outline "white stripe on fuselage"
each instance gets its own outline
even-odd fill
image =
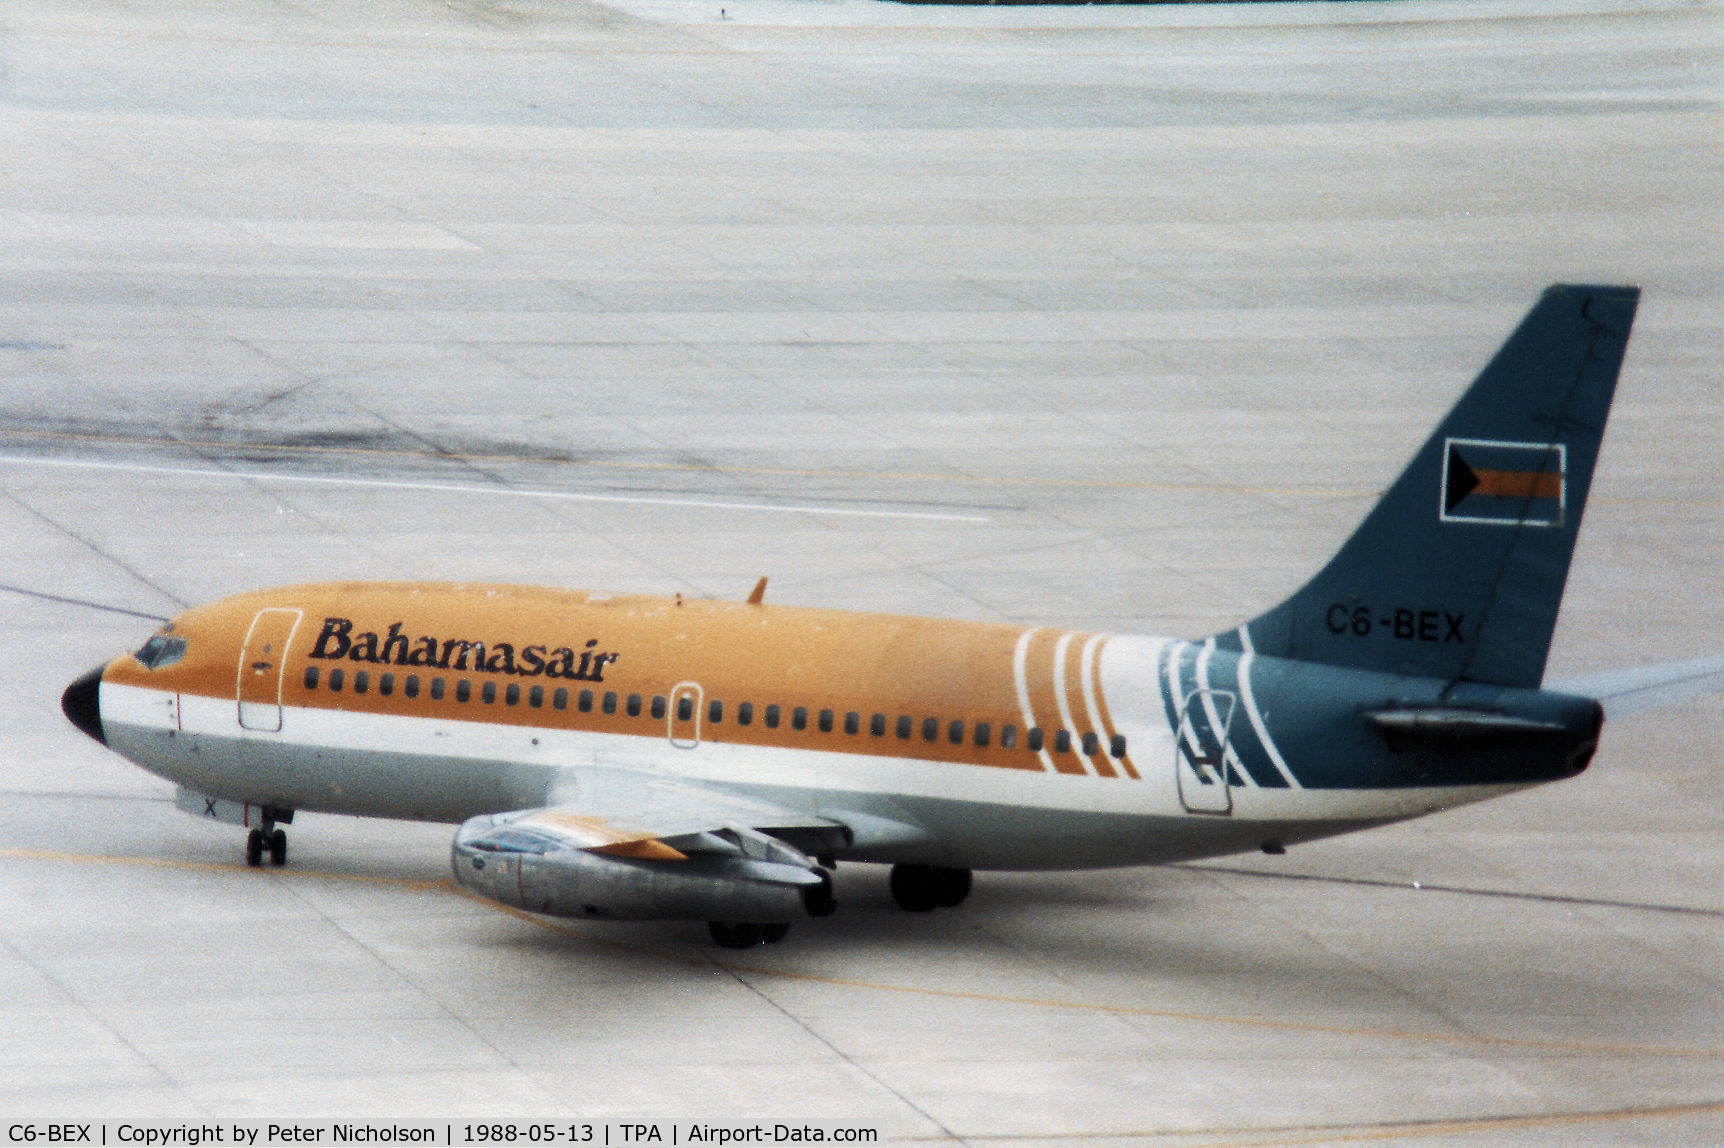
[[[1233,818],[1191,817],[1178,803],[1171,732],[1158,712],[1150,725],[1126,704],[1113,709],[1117,729],[1131,737],[1142,762],[1165,761],[1140,782],[809,749],[703,742],[695,751],[672,748],[665,737],[595,733],[435,717],[284,707],[281,733],[240,729],[234,701],[181,695],[176,723],[168,692],[104,682],[99,700],[111,743],[123,744],[138,763],[185,786],[238,800],[275,802],[291,796],[302,809],[455,821],[474,814],[564,800],[583,769],[625,769],[748,792],[802,811],[841,820],[846,812],[868,814],[923,829],[940,844],[943,863],[999,868],[1117,865],[1208,856],[1253,848],[1265,822],[1288,823],[1289,839],[1415,815],[1507,792],[1511,785],[1419,790],[1239,790]],[[1153,668],[1158,645],[1115,641],[1103,650],[1101,683],[1105,697],[1114,647]],[[261,792],[256,770],[291,778],[295,793]],[[455,808],[438,804],[450,794],[466,794],[479,807]],[[846,854],[857,859],[896,859],[859,850]]]
[[[1068,731],[1075,739],[1079,727],[1070,710],[1067,693],[1066,666],[1069,647],[1074,635],[1068,632],[1061,635],[1056,644],[1053,656],[1053,683],[1056,708],[1061,720],[1061,729]],[[1089,757],[1081,752],[1081,747],[1075,744],[1071,751],[1081,761],[1088,777],[1098,776],[1098,770]]]
[[[1096,731],[1099,737],[1105,742],[1110,732],[1104,725],[1098,704],[1095,686],[1095,665],[1100,644],[1105,640],[1105,635],[1092,635],[1085,643],[1080,654],[1080,686],[1091,728]],[[1112,765],[1120,777],[1126,776],[1122,765],[1117,761]],[[1102,753],[1109,753],[1104,745]]]
[[[1027,679],[1027,656],[1032,639],[1037,630],[1029,628],[1021,634],[1015,646],[1013,665],[1015,686],[1025,730],[1035,729],[1037,724],[1029,697]],[[1038,752],[1038,757],[1045,772],[1056,772],[1050,753],[1044,748]]]
[[[1203,644],[1195,665],[1194,672],[1204,713],[1214,736],[1222,749],[1221,780],[1237,787],[1257,788],[1257,782],[1240,761],[1229,737],[1232,714],[1230,709],[1227,723],[1222,721],[1214,703],[1214,693],[1209,678],[1209,665],[1216,646],[1211,638]],[[1236,785],[1230,778],[1238,778]]]
[[[1269,759],[1291,789],[1302,788],[1301,784],[1288,767],[1266,727],[1265,721],[1258,708],[1253,691],[1250,677],[1256,655],[1249,650],[1241,656],[1236,673],[1240,691],[1240,698],[1254,733]]]

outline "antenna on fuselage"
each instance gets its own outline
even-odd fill
[[[755,605],[763,604],[764,595],[768,580],[766,576],[761,576],[746,600],[746,604]]]

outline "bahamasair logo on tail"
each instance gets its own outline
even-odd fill
[[[782,939],[791,922],[834,912],[833,869],[846,861],[891,864],[891,893],[902,907],[922,912],[963,902],[974,870],[1076,868],[1178,861],[1290,846],[1574,776],[1590,763],[1605,711],[1694,695],[1705,671],[1685,663],[1551,685],[1543,672],[1639,292],[1631,287],[1555,286],[1545,293],[1336,555],[1290,598],[1253,619],[1199,641],[1121,634],[1084,640],[1074,668],[1068,631],[1044,658],[1029,651],[1043,629],[766,605],[763,580],[746,602],[612,599],[546,588],[356,583],[276,588],[189,610],[146,644],[72,683],[62,705],[78,728],[179,786],[182,809],[246,825],[248,861],[286,862],[285,823],[302,810],[457,822],[450,862],[461,885],[514,907],[566,917],[706,919],[717,943],[737,947]],[[624,684],[604,679],[621,654],[602,650],[594,631],[654,668]],[[471,687],[467,672],[542,680]],[[365,663],[345,690],[332,662]]]
[[[410,639],[402,630],[404,623],[391,623],[382,634],[371,630],[354,634],[352,619],[327,616],[308,658],[425,668],[601,682],[604,668],[622,658],[619,653],[597,651],[598,639],[589,639],[578,653],[569,646],[525,645],[518,651],[513,643],[438,638],[424,634]]]

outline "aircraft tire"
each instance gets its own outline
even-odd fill
[[[893,899],[900,908],[910,912],[929,912],[940,905],[938,874],[942,871],[934,866],[901,863],[893,866],[890,874],[889,885]]]
[[[821,880],[820,885],[804,887],[802,894],[803,902],[806,910],[811,917],[822,917],[832,915],[836,910],[836,904],[830,872],[820,872]]]
[[[252,829],[247,837],[246,858],[248,866],[253,867],[261,866],[264,847],[263,833],[257,829]]]
[[[762,940],[764,944],[775,944],[781,942],[787,935],[790,929],[789,923],[783,922],[767,923],[762,926]]]
[[[966,899],[971,890],[973,878],[969,869],[927,865],[899,864],[893,867],[890,877],[890,888],[894,900],[904,911],[927,912],[937,908],[954,908]]]
[[[765,943],[765,926],[756,923],[709,921],[709,929],[712,939],[719,947],[729,949],[749,949]]]
[[[279,867],[284,866],[287,856],[287,838],[284,830],[277,828],[269,835],[268,846],[272,866]]]
[[[963,903],[970,893],[973,882],[972,870],[961,868],[941,868],[936,871],[938,888],[938,898],[937,903],[940,907],[953,908]]]

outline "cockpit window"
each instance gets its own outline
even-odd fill
[[[148,669],[153,670],[174,664],[182,660],[186,653],[187,643],[185,638],[154,635],[133,655]]]

